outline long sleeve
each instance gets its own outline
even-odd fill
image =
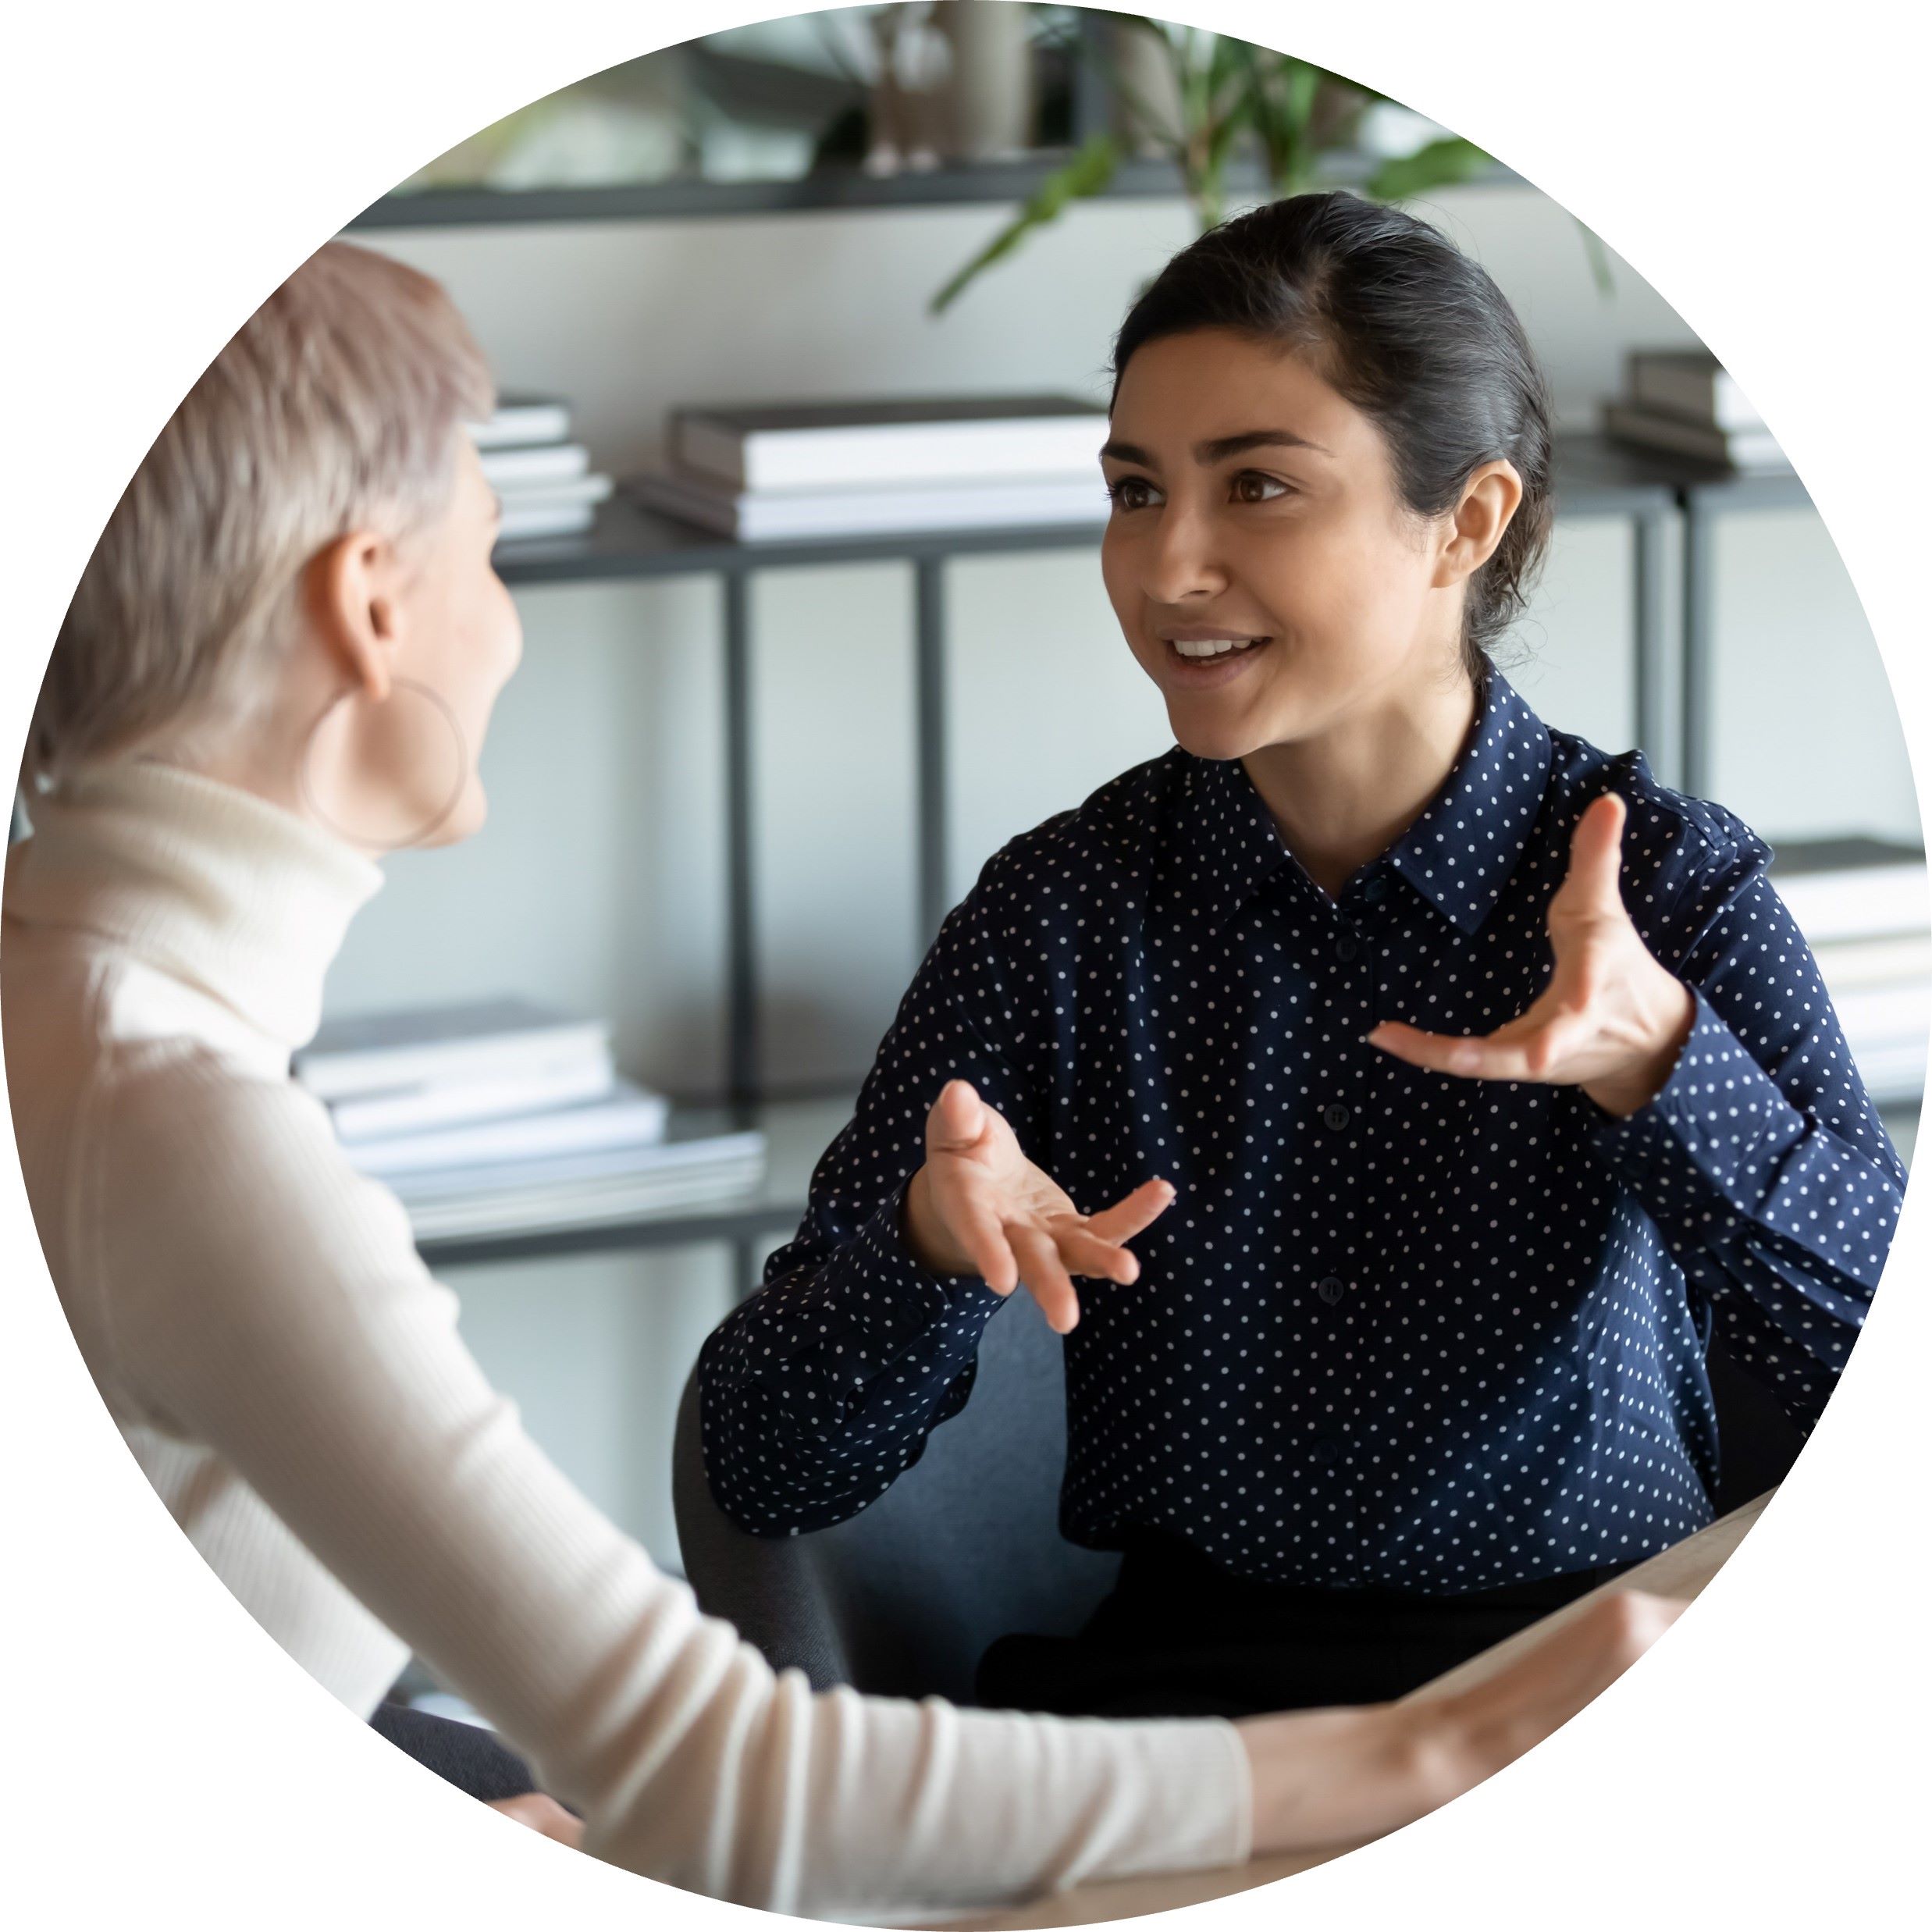
[[[1247,1854],[1246,1758],[1233,1727],[1215,1722],[1119,1725],[1026,1718],[809,1691],[797,1672],[778,1675],[594,1510],[522,1432],[514,1404],[492,1389],[455,1332],[455,1297],[426,1276],[395,1198],[343,1162],[322,1110],[291,1088],[177,1060],[159,1073],[129,1075],[106,1093],[86,1186],[119,1385],[145,1406],[151,1425],[208,1444],[354,1595],[532,1761],[550,1789],[586,1813],[586,1848],[609,1860],[685,1887],[775,1910],[838,1916],[1008,1900],[1098,1875],[1235,1862]]]
[[[769,1259],[762,1286],[709,1338],[700,1361],[700,1393],[706,1468],[719,1504],[745,1529],[767,1535],[813,1530],[846,1519],[877,1498],[920,1456],[931,1429],[960,1411],[970,1394],[979,1340],[1002,1300],[975,1279],[932,1275],[909,1254],[902,1226],[905,1186],[923,1161],[925,1116],[948,1080],[962,1076],[1005,1115],[1029,1154],[1037,1154],[1034,1098],[1012,1056],[988,1043],[1006,1028],[1007,991],[993,938],[999,901],[997,859],[972,893],[949,916],[898,1009],[846,1127],[820,1162],[797,1236]]]
[[[1795,1420],[1809,1428],[1829,1396],[1877,1286],[1902,1201],[1905,1172],[1863,1086],[1816,962],[1796,925],[1757,861],[1759,854],[1690,885],[1692,935],[1678,971],[1695,995],[1695,1020],[1668,1081],[1649,1104],[1624,1121],[1596,1114],[1594,1142],[1624,1187],[1653,1219],[1695,1294],[1706,1297],[1720,1332],[1738,1361],[1768,1384]]]

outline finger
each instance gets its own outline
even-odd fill
[[[1596,800],[1583,812],[1572,834],[1569,868],[1564,885],[1564,897],[1575,902],[1575,909],[1599,913],[1624,912],[1619,883],[1621,870],[1621,840],[1626,816],[1624,801],[1616,793],[1606,793]]]
[[[1140,1266],[1138,1258],[1129,1248],[1100,1240],[1076,1221],[1063,1225],[1049,1225],[1061,1260],[1071,1275],[1127,1285],[1137,1279]]]
[[[1009,1295],[1019,1284],[1018,1262],[997,1216],[989,1210],[969,1208],[960,1215],[960,1243],[973,1267],[989,1288],[1000,1295]]]
[[[1018,1261],[1021,1282],[1041,1308],[1051,1328],[1063,1335],[1070,1332],[1080,1320],[1078,1296],[1051,1238],[1040,1228],[1012,1226],[1006,1231],[1008,1240]]]
[[[1131,1239],[1150,1226],[1172,1202],[1176,1194],[1172,1184],[1162,1179],[1153,1179],[1141,1184],[1113,1206],[1087,1219],[1087,1230],[1105,1242],[1119,1244]]]
[[[1453,1036],[1430,1034],[1400,1022],[1382,1022],[1365,1037],[1368,1043],[1420,1069],[1459,1077],[1493,1080],[1529,1080],[1538,1077],[1529,1072],[1529,1050],[1524,1041],[1499,1041],[1493,1037]]]
[[[960,1078],[948,1081],[928,1113],[925,1140],[929,1152],[962,1152],[971,1147],[979,1137],[984,1128],[985,1108],[971,1083]]]

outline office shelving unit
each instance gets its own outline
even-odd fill
[[[770,1101],[763,1091],[758,1038],[749,578],[760,569],[871,562],[901,564],[913,574],[918,916],[922,943],[934,934],[947,908],[948,745],[945,699],[948,639],[947,565],[953,557],[1095,546],[1100,523],[749,544],[715,537],[617,498],[602,507],[593,528],[580,536],[503,544],[497,568],[512,586],[709,574],[721,584],[725,671],[723,710],[728,897],[726,987],[728,1108],[710,1116],[718,1123],[763,1126],[771,1151],[767,1180],[736,1200],[592,1226],[424,1244],[424,1254],[439,1262],[496,1261],[719,1239],[733,1243],[743,1263],[756,1240],[796,1226],[813,1165],[848,1115],[845,1101]],[[1721,515],[1806,506],[1809,500],[1795,475],[1748,476],[1631,448],[1593,435],[1559,437],[1555,461],[1557,512],[1560,518],[1624,518],[1632,527],[1633,696],[1638,738],[1660,777],[1692,792],[1702,789],[1710,769],[1713,600],[1711,532]],[[1678,646],[1671,650],[1664,549],[1674,521],[1684,531]]]

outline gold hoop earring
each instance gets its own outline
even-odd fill
[[[393,852],[420,844],[447,820],[459,803],[469,785],[471,767],[466,739],[448,701],[432,687],[416,679],[397,675],[391,678],[390,696],[382,702],[391,703],[398,692],[410,692],[426,699],[443,721],[456,747],[456,778],[445,801],[424,823],[400,839],[359,833],[342,824],[322,802],[312,783],[310,767],[316,735],[341,704],[356,703],[358,694],[352,693],[335,701],[315,720],[305,740],[297,770],[298,789],[308,810],[326,827],[350,842],[376,852]]]

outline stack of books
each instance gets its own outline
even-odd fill
[[[608,1026],[507,997],[475,1004],[372,1013],[331,1020],[293,1060],[295,1081],[327,1107],[338,1139],[352,1165],[387,1184],[407,1207],[418,1240],[599,1223],[715,1201],[756,1187],[764,1173],[765,1142],[759,1132],[688,1134],[675,1128],[667,1100],[619,1075],[612,1059]]]
[[[670,426],[668,468],[626,481],[625,490],[648,509],[747,543],[941,530],[1100,524],[1109,509],[1098,457],[1107,430],[1105,411],[1076,397],[1034,395],[998,397],[913,399],[804,405],[692,407],[674,412]]]
[[[1920,1099],[1927,1080],[1928,1028],[1932,1026],[1932,932],[1928,932],[1928,879],[1926,853],[1915,847],[1866,838],[1779,844],[1771,869],[1771,880],[1812,948],[1860,1076],[1873,1101],[1880,1105]]]
[[[1626,396],[1604,404],[1603,430],[1614,439],[1752,473],[1788,473],[1791,464],[1755,408],[1731,375],[1707,350],[1632,350],[1627,359]]]
[[[610,495],[613,486],[610,477],[590,472],[588,449],[571,439],[570,410],[564,402],[552,398],[507,393],[487,422],[471,426],[486,478],[503,501],[503,513],[500,535],[504,540],[573,533],[590,527],[596,506]]]

